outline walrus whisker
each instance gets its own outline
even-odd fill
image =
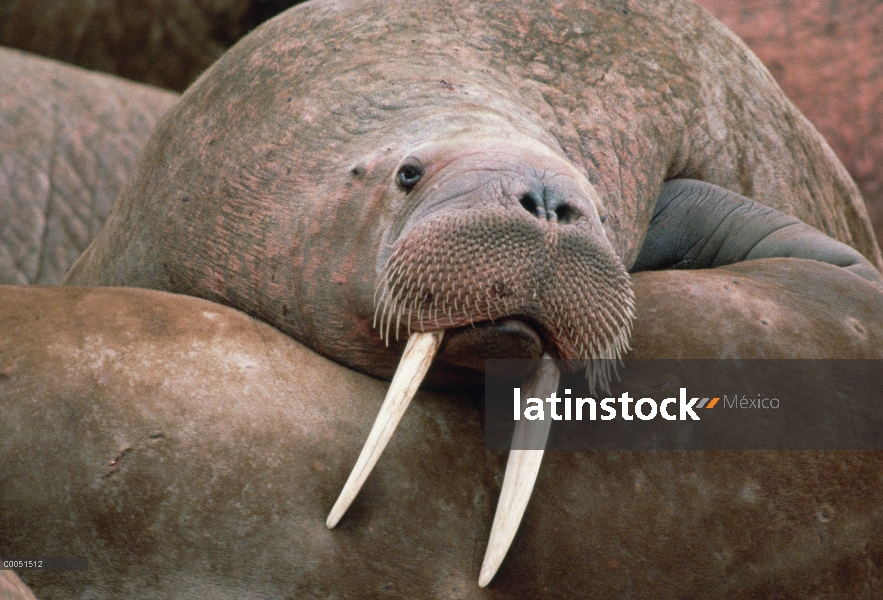
[[[383,306],[379,327],[381,333],[381,337],[386,343],[388,348],[389,341],[388,328],[392,316],[390,313],[394,306],[387,300]]]
[[[375,289],[374,297],[375,309],[375,314],[373,327],[377,327],[377,312],[383,307],[380,319],[381,338],[388,348],[389,342],[389,327],[393,311],[397,305],[397,299],[390,302],[390,298],[396,294],[398,280],[401,276],[404,268],[404,262],[400,260],[398,255],[394,253],[387,261],[382,271],[382,275]],[[377,299],[377,292],[383,288],[379,303]],[[384,319],[387,322],[384,335]],[[395,337],[398,339],[398,332]]]
[[[395,338],[397,341],[399,338],[399,334],[401,318],[401,306],[399,302],[400,293],[398,293],[393,300],[393,302],[391,305],[391,311],[394,307],[396,315]],[[389,338],[389,328],[391,324],[392,320],[392,314],[390,314],[387,320],[387,341]]]
[[[405,298],[410,300],[407,310],[408,313],[412,315],[416,313],[418,309],[418,302],[419,302],[417,290],[419,290],[420,284],[420,279],[416,283],[412,280],[404,296]],[[407,320],[408,333],[410,336],[411,330],[411,319]]]
[[[396,317],[395,334],[397,342],[399,338],[399,333],[401,325],[401,321],[403,310],[402,306],[399,301],[401,294],[397,294],[395,298],[395,315]],[[410,326],[408,329],[410,335]],[[389,322],[388,325],[389,328]]]
[[[618,378],[618,363],[622,364],[622,355],[629,349],[628,340],[630,334],[631,322],[627,323],[624,330],[611,341],[607,342],[606,346],[599,352],[593,352],[586,363],[585,375],[590,391],[594,392],[597,384],[605,393],[610,393],[609,385],[612,380],[611,373]]]
[[[400,321],[401,317],[400,312],[400,306],[398,303],[398,294],[390,300],[390,304],[387,313],[387,320],[386,324],[387,338],[389,341],[390,337],[389,331],[395,317],[395,332],[396,340],[398,340],[398,333],[400,326]]]
[[[388,348],[388,335],[385,331],[385,327],[388,327],[389,317],[389,311],[392,305],[387,301],[382,298],[379,307],[381,309],[379,327],[380,337],[385,342]],[[388,292],[386,290],[384,294],[385,296]]]
[[[604,333],[604,341],[605,347],[603,350],[604,353],[608,353],[608,347],[616,340],[622,336],[622,325],[616,330],[612,328],[611,323],[616,322],[619,316],[619,323],[630,323],[634,314],[630,312],[624,317],[617,311],[612,313],[601,305],[601,312],[605,318],[596,319],[603,329]],[[618,351],[613,354],[619,355]]]
[[[379,323],[379,329],[381,333],[381,339],[385,337],[383,334],[384,322],[389,320],[389,313],[393,305],[389,301],[390,296],[393,294],[393,289],[385,285],[379,303],[375,298],[375,315],[372,327],[378,327],[377,316],[379,311],[380,316]]]
[[[394,288],[398,287],[402,280],[408,277],[410,267],[405,264],[405,261],[401,261],[397,256],[397,262],[392,270],[391,270],[386,274],[387,284]]]
[[[411,308],[407,306],[406,307],[411,289],[410,287],[409,289],[400,291],[396,298],[397,314],[396,327],[397,337],[402,317],[406,311],[411,312]],[[409,336],[410,334],[410,319],[406,325]]]
[[[389,325],[395,305],[392,300],[395,293],[395,288],[391,287],[388,283],[384,281],[385,288],[378,305],[381,307],[381,316],[379,326],[381,333],[381,337],[388,339],[388,334],[383,333],[384,329],[388,330]]]
[[[544,449],[516,449],[527,447],[545,446],[552,420],[529,421],[523,419],[516,424],[512,445],[514,449],[510,450],[503,482],[485,555],[479,577],[479,586],[486,587],[497,572],[510,547],[521,521],[532,492],[544,453]],[[559,370],[548,354],[544,354],[544,359],[531,379],[525,386],[526,397],[545,398],[557,389],[560,376]]]
[[[381,272],[381,276],[378,281],[377,285],[375,287],[374,302],[377,303],[377,294],[379,289],[383,288],[385,293],[389,288],[389,282],[397,276],[398,270],[403,266],[403,262],[399,261],[399,256],[394,252],[387,260]]]
[[[443,338],[444,330],[425,333],[416,333],[411,336],[377,417],[355,465],[352,470],[337,500],[327,518],[326,525],[329,529],[334,528],[352,503],[377,462],[399,423],[430,366]]]
[[[620,321],[630,323],[634,315],[634,299],[631,293],[624,298],[614,299],[605,299],[605,304],[609,303],[610,305],[608,310],[612,312],[613,316],[617,317]]]
[[[392,323],[395,316],[393,312],[395,306],[390,305],[386,311],[386,315],[385,327],[383,336],[386,342],[386,346],[388,347],[391,339],[390,334],[390,328]]]
[[[381,293],[381,304],[384,295],[386,294],[389,288],[387,284],[388,278],[388,271],[389,263],[393,257],[390,257],[383,269],[381,277],[379,278],[374,291],[373,300],[375,307],[379,306],[378,299],[378,293]]]

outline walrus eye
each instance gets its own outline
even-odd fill
[[[397,183],[406,191],[410,191],[420,180],[424,172],[422,167],[412,164],[406,164],[400,168],[397,174]]]

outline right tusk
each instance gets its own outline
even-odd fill
[[[479,587],[486,587],[495,575],[505,557],[519,526],[535,483],[545,450],[527,450],[511,449],[509,455],[503,483],[486,552],[479,577]],[[536,448],[545,446],[552,419],[535,420],[521,420],[515,425],[512,448]],[[546,398],[558,389],[560,373],[554,361],[543,360],[531,380],[526,385],[525,397]],[[550,359],[549,355],[545,354],[543,359]]]
[[[334,528],[352,503],[380,457],[429,368],[443,338],[444,330],[425,333],[412,333],[377,417],[360,455],[326,521],[326,526],[330,529]]]

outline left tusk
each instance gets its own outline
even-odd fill
[[[524,450],[512,449],[509,455],[503,483],[486,552],[479,577],[479,586],[486,587],[495,575],[505,557],[521,521],[537,477],[544,450]],[[512,448],[529,448],[544,447],[548,437],[551,420],[521,420],[515,425]],[[531,380],[526,385],[526,397],[546,398],[557,390],[560,373],[553,360],[543,360]],[[543,359],[550,359],[549,355],[545,354]]]
[[[443,338],[444,330],[425,333],[412,333],[377,417],[360,455],[326,521],[326,526],[330,529],[334,528],[352,503],[380,457],[427,372]]]

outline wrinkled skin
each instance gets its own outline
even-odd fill
[[[232,44],[260,22],[298,2],[294,0],[7,0],[0,4],[0,45],[18,48],[88,68],[171,89],[183,90]]]
[[[786,94],[821,132],[857,183],[865,199],[878,240],[883,239],[883,169],[883,128],[880,124],[883,88],[883,72],[880,68],[883,55],[883,8],[874,0],[811,0],[772,2],[757,0],[698,0],[700,4],[741,37],[767,67]],[[265,19],[298,2],[293,0],[225,1],[157,0],[147,4],[106,0],[97,4],[89,0],[19,0],[0,4],[0,44],[17,47],[91,68],[108,71],[131,79],[182,90],[241,36]]]
[[[89,572],[21,573],[39,596],[108,598],[158,596],[182,598],[299,597],[559,598],[587,592],[599,597],[742,598],[796,597],[877,598],[881,593],[883,505],[880,452],[549,452],[514,546],[491,588],[479,589],[475,584],[506,456],[483,450],[480,412],[463,396],[421,392],[367,485],[338,529],[328,532],[323,521],[362,443],[387,385],[325,360],[273,329],[238,312],[202,300],[146,290],[0,287],[0,322],[7,333],[0,351],[0,474],[0,553],[63,553],[90,557]],[[767,260],[707,271],[641,273],[633,276],[637,302],[632,357],[882,357],[883,323],[868,317],[883,311],[883,298],[868,302],[854,293],[871,285],[842,269],[809,261]]]
[[[675,179],[663,184],[640,254],[632,266],[632,271],[675,269],[705,269],[765,258],[801,258],[815,260],[844,268],[871,282],[883,292],[883,275],[853,248],[834,240],[796,218],[718,186],[690,179]]]
[[[0,48],[0,189],[0,284],[58,283],[73,263],[100,229],[147,139],[161,116],[178,99],[175,94],[86,71],[16,51]]]
[[[2,485],[3,503],[27,514],[7,528],[16,542],[43,547],[61,531],[108,567],[93,573],[30,577],[42,589],[68,596],[91,584],[88,594],[159,589],[169,595],[240,597],[248,593],[364,597],[366,589],[393,596],[571,596],[579,589],[609,596],[733,594],[761,598],[778,592],[801,597],[829,591],[835,596],[878,597],[880,576],[879,453],[594,453],[548,456],[532,505],[518,540],[490,591],[474,585],[504,458],[481,451],[478,416],[458,397],[424,394],[403,426],[377,472],[337,533],[326,532],[321,523],[355,456],[384,386],[317,357],[266,327],[238,315],[238,327],[203,313],[231,314],[220,307],[178,297],[167,304],[154,295],[137,302],[95,290],[89,302],[53,289],[76,299],[23,297],[6,302],[13,362],[5,371],[11,400],[3,421],[14,429],[3,455],[29,457],[7,463],[20,487]],[[799,261],[777,261],[687,273],[641,273],[633,276],[638,311],[632,339],[637,355],[666,356],[689,350],[693,356],[878,356],[880,350],[879,295],[862,280],[838,268]],[[718,328],[734,339],[703,352],[701,342]],[[28,502],[47,493],[59,512],[34,510]],[[36,398],[60,398],[58,411],[34,410]],[[258,561],[249,569],[228,554],[232,546]],[[42,326],[28,316],[45,306],[49,315]],[[38,449],[55,443],[61,451],[49,457]],[[303,390],[304,404],[289,400],[292,389]],[[22,533],[21,521],[33,524],[34,538]],[[474,478],[454,482],[448,470]],[[414,447],[423,447],[426,460],[415,459]],[[438,508],[426,524],[427,503]],[[331,483],[309,485],[324,473]],[[246,330],[259,332],[244,342],[239,336]],[[576,514],[576,526],[561,518]],[[154,421],[170,427],[150,430]],[[83,426],[72,432],[71,418]]]
[[[604,285],[588,294],[609,299],[612,316],[591,320],[611,332],[600,348],[623,334],[628,291],[618,280],[637,256],[664,179],[687,177],[712,182],[792,215],[860,251],[879,271],[882,261],[857,190],[824,141],[785,98],[747,48],[690,2],[658,2],[631,9],[574,2],[554,12],[521,3],[515,10],[481,2],[453,7],[447,3],[352,5],[319,3],[301,5],[264,24],[218,61],[183,97],[149,141],[142,165],[105,227],[71,272],[71,284],[139,286],[191,294],[234,306],[271,324],[328,357],[372,375],[389,377],[402,351],[403,339],[387,347],[374,323],[376,293],[384,287],[384,251],[409,244],[405,219],[414,214],[442,239],[445,226],[467,209],[490,215],[487,233],[463,260],[488,255],[493,240],[504,238],[505,225],[527,218],[517,191],[507,191],[508,179],[542,181],[542,174],[576,181],[566,198],[580,218],[572,224],[535,225],[526,237],[543,235],[550,254],[574,258],[557,232],[582,227],[581,242],[606,276],[568,283],[578,286]],[[415,293],[403,320],[411,329],[451,327],[503,317],[481,308],[448,323],[420,320],[439,294],[420,287],[420,269],[414,269]],[[482,184],[472,188],[456,182],[471,171],[446,147],[464,136],[496,158],[517,147],[508,166],[483,169]],[[521,304],[508,313],[533,324],[546,350],[569,359],[567,341],[592,337],[585,323],[553,330]],[[424,179],[408,190],[397,183],[397,174],[416,156],[426,170]],[[544,304],[554,322],[567,322],[556,299],[567,296],[566,283],[552,283]],[[475,293],[482,297],[510,288],[504,269],[491,271]],[[447,221],[433,222],[431,192],[447,180]],[[514,287],[530,292],[542,265],[521,271]],[[463,329],[477,358],[484,354],[470,327]],[[553,166],[530,169],[540,154]],[[470,267],[450,272],[455,281]],[[450,377],[436,371],[435,384]],[[567,263],[552,266],[565,274]]]
[[[744,40],[770,71],[785,93],[819,130],[856,181],[865,199],[878,241],[883,241],[883,99],[883,6],[875,0],[802,0],[798,2],[759,0],[697,0],[701,4]]]

